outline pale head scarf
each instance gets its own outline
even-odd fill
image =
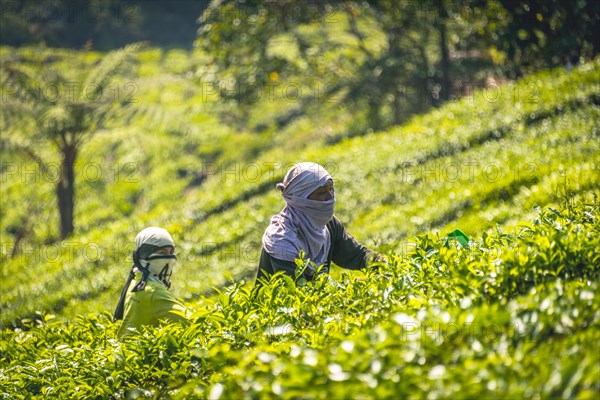
[[[263,248],[274,258],[287,261],[294,261],[302,250],[306,253],[306,257],[312,261],[318,266],[325,262],[331,245],[331,240],[326,225],[333,217],[334,211],[335,199],[324,201],[309,200],[308,196],[317,189],[325,185],[328,180],[333,180],[329,173],[320,165],[312,162],[304,162],[295,165],[287,172],[282,183],[278,183],[277,187],[282,193],[283,197],[287,204],[280,213],[273,216],[263,238]]]
[[[157,227],[151,227],[143,230],[135,238],[136,245],[132,255],[134,264],[131,269],[125,285],[122,290],[121,295],[114,314],[113,321],[115,321],[123,318],[125,298],[129,287],[134,278],[136,273],[141,272],[142,276],[140,280],[132,290],[134,292],[144,290],[146,286],[147,278],[161,283],[170,289],[171,284],[171,277],[176,258],[175,254],[161,254],[156,252],[167,246],[175,247],[174,242],[170,234],[164,229]]]
[[[141,272],[152,279],[161,282],[169,289],[171,285],[171,278],[174,266],[177,258],[174,254],[161,254],[156,252],[165,247],[175,247],[174,242],[170,234],[165,229],[157,227],[152,227],[142,230],[135,239],[136,247],[134,254],[134,272]],[[143,290],[143,287],[139,286],[138,290]]]

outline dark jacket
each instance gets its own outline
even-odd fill
[[[326,226],[330,234],[331,244],[327,259],[319,273],[328,273],[332,261],[337,265],[343,268],[353,270],[361,269],[367,266],[367,261],[375,255],[374,253],[356,241],[345,229],[342,223],[334,216]],[[259,279],[275,273],[281,271],[293,278],[295,277],[296,265],[294,261],[288,261],[277,259],[272,256],[263,248],[261,254],[257,275],[256,283],[259,283]],[[315,271],[311,268],[307,268],[304,273],[304,278],[311,281],[314,277]]]

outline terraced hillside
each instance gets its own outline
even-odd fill
[[[415,246],[402,257],[393,256],[376,271],[344,273],[335,280],[324,277],[299,288],[289,277],[251,290],[239,283],[230,286],[210,301],[197,305],[188,325],[174,324],[149,329],[124,341],[116,340],[110,313],[95,312],[71,322],[49,315],[40,315],[38,322],[24,321],[23,329],[5,330],[0,345],[0,392],[4,397],[21,399],[37,396],[56,398],[257,398],[390,398],[405,397],[516,398],[525,397],[594,399],[600,394],[600,358],[596,350],[600,328],[598,289],[600,230],[600,204],[597,198],[591,203],[565,202],[561,208],[538,209],[537,217],[512,233],[485,234],[465,247],[427,234],[415,237]]]
[[[5,326],[35,315],[35,311],[50,312],[71,319],[82,313],[111,310],[130,266],[130,252],[134,235],[145,226],[160,225],[171,231],[177,243],[179,263],[173,289],[193,307],[204,303],[201,295],[240,279],[252,280],[258,260],[261,237],[270,217],[284,206],[274,186],[293,162],[309,160],[324,164],[336,179],[336,213],[358,239],[373,248],[401,256],[414,247],[410,238],[423,233],[446,233],[457,226],[475,239],[495,231],[497,226],[512,227],[535,216],[534,206],[553,204],[565,198],[587,199],[599,190],[600,59],[569,71],[557,70],[538,73],[517,82],[474,92],[472,96],[455,102],[389,130],[345,139],[335,135],[315,139],[307,143],[299,140],[303,129],[318,129],[319,119],[308,126],[292,125],[283,131],[235,131],[220,123],[214,112],[218,104],[208,100],[181,75],[189,61],[177,51],[165,55],[145,50],[132,74],[139,79],[140,118],[126,127],[116,121],[84,146],[77,178],[76,234],[62,243],[56,239],[56,213],[52,179],[36,171],[35,163],[17,153],[2,153],[4,166],[12,163],[19,169],[2,168],[2,321]],[[30,240],[11,255],[16,236],[9,228],[25,221],[32,226]],[[50,149],[43,149],[49,159],[55,156]],[[164,115],[146,111],[159,109]]]

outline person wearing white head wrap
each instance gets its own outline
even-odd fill
[[[165,229],[154,227],[143,229],[135,238],[135,249],[133,253],[133,265],[115,311],[113,321],[123,320],[118,332],[119,336],[130,334],[144,325],[158,325],[161,320],[173,321],[184,320],[187,313],[186,308],[170,293],[171,278],[176,261],[176,257],[174,253],[175,245],[171,236]],[[135,282],[136,275],[140,277],[139,281]]]
[[[333,179],[323,167],[317,164],[304,162],[297,164],[289,170],[283,181],[276,186],[282,193],[287,205],[280,213],[272,217],[271,222],[263,237],[263,244],[266,251],[278,259],[292,261],[296,258],[301,250],[305,251],[307,257],[317,265],[323,264],[326,259],[331,243],[329,232],[326,228],[326,224],[333,218],[335,201],[333,194],[326,201],[313,200],[309,199],[310,195],[319,188],[327,185],[329,180],[333,184]]]
[[[281,192],[286,204],[280,213],[273,216],[263,236],[263,246],[257,276],[257,283],[268,276],[280,271],[294,278],[296,269],[295,259],[299,258],[299,253],[303,251],[306,257],[317,267],[321,266],[321,273],[328,273],[332,261],[345,269],[360,269],[366,267],[368,261],[376,255],[356,241],[345,229],[342,223],[334,216],[335,196],[333,178],[320,164],[309,162],[303,162],[295,165],[287,172],[282,183],[276,185]],[[314,279],[315,270],[309,266],[301,276],[308,280]]]

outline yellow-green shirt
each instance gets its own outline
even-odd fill
[[[166,321],[173,322],[186,320],[187,310],[162,283],[153,280],[148,278],[145,289],[137,292],[132,292],[133,287],[137,284],[136,280],[132,281],[127,291],[124,309],[123,320],[118,332],[118,336],[125,336],[133,333],[130,329],[135,329],[139,330],[144,325],[158,326],[160,321]]]

